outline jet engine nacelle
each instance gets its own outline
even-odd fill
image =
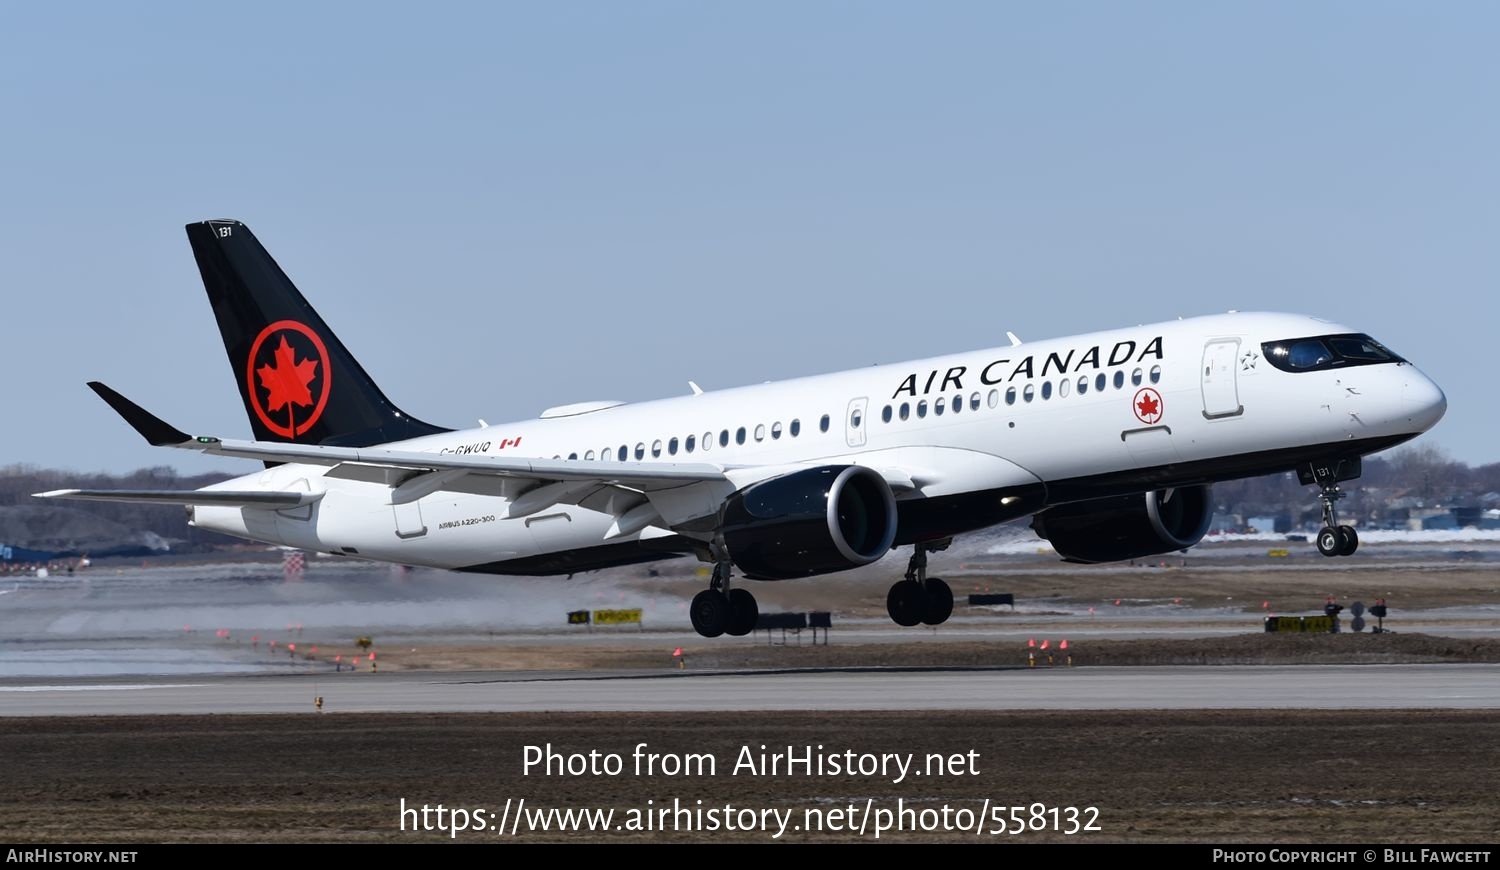
[[[1032,526],[1039,536],[1049,541],[1066,561],[1084,563],[1108,562],[1154,555],[1187,548],[1197,544],[1208,530],[1212,517],[1210,490],[1207,484],[1071,503],[1049,509],[1033,517]]]
[[[891,488],[879,473],[863,466],[823,466],[787,474],[750,485],[727,499],[719,514],[719,526],[732,561],[750,579],[781,580],[845,570],[874,562],[890,551],[897,529],[897,509]]]

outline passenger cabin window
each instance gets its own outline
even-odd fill
[[[569,454],[568,459],[571,460],[577,460],[579,455],[575,452]]]
[[[1117,370],[1113,376],[1113,385],[1116,390],[1123,388],[1124,380],[1124,374],[1123,370]]]
[[[644,442],[638,442],[635,448],[635,459],[640,460],[644,459],[645,450],[645,446]]]
[[[1402,363],[1406,361],[1365,334],[1341,334],[1262,343],[1263,356],[1276,368],[1290,372],[1299,372],[1384,363]]]
[[[1013,385],[1007,388],[1005,396],[1005,401],[1007,405],[1014,405],[1017,397],[1017,389]]]
[[[989,391],[987,400],[988,406],[992,409],[998,407],[999,401],[999,393],[998,389],[993,389]]]
[[[1025,402],[1029,403],[1034,400],[1035,392],[1034,385],[1027,383],[1023,390],[1023,398]]]
[[[1058,394],[1060,398],[1067,397],[1070,392],[1071,381],[1064,379],[1058,383]]]
[[[926,418],[928,404],[926,400],[921,400],[917,403],[916,410],[916,414],[918,418]]]
[[[826,414],[821,417],[819,427],[821,432],[825,433],[828,432],[830,424],[830,416]]]
[[[981,400],[980,393],[976,391],[977,392],[972,393],[970,399],[970,411],[979,411],[981,404]]]
[[[952,410],[954,414],[961,412],[963,408],[964,401],[962,396],[955,396],[952,400]]]
[[[679,439],[676,437],[672,437],[668,442],[668,453],[675,456],[677,454],[679,446]]]
[[[902,403],[899,410],[899,418],[904,421],[909,419],[910,413],[910,407],[909,403]]]
[[[1150,371],[1149,379],[1154,384],[1158,383],[1160,380],[1162,370],[1160,365],[1154,365]]]
[[[1131,379],[1132,385],[1137,386],[1141,385],[1143,377],[1143,372],[1141,368],[1137,368],[1132,371]]]
[[[713,442],[713,437],[711,432],[705,432],[701,444],[703,450],[707,451],[711,449]]]
[[[625,445],[621,445],[618,449],[618,461],[623,462],[628,460],[628,447]]]
[[[789,431],[791,436],[795,438],[800,434],[800,420],[794,418],[789,425]]]
[[[852,428],[859,428],[862,420],[862,415],[859,409],[855,408],[850,415],[850,424]]]
[[[593,461],[596,455],[594,450],[588,450],[584,457],[586,461]]]
[[[1104,391],[1107,385],[1107,381],[1106,377],[1103,373],[1099,373],[1096,377],[1095,382],[1095,387],[1096,391],[1100,392]]]
[[[745,427],[738,427],[735,440],[737,445],[741,445],[745,444],[746,438],[746,431]]]
[[[771,432],[771,436],[773,440],[778,440],[782,434],[782,425],[779,421],[772,423]]]
[[[693,453],[695,448],[696,437],[692,435],[688,435],[685,440],[684,446],[687,453]]]
[[[653,458],[659,458],[662,452],[663,446],[663,442],[659,439],[654,441],[651,450]]]
[[[727,447],[729,442],[729,431],[726,429],[720,431],[719,440],[720,447]]]
[[[940,416],[945,413],[946,405],[946,400],[941,397],[933,402],[933,413]]]
[[[766,433],[766,426],[763,424],[758,424],[754,431],[754,437],[757,442],[760,442],[764,440]]]
[[[892,407],[889,405],[885,405],[882,411],[882,421],[889,424],[892,420]]]

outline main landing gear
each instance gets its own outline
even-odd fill
[[[927,552],[945,550],[951,542],[951,538],[939,541],[916,543],[904,579],[898,581],[890,588],[887,598],[888,615],[896,624],[909,627],[920,624],[939,625],[948,620],[953,608],[953,595],[950,587],[942,579],[926,577]]]
[[[1338,485],[1339,481],[1357,478],[1360,472],[1360,460],[1356,459],[1320,463],[1315,461],[1299,471],[1299,477],[1304,484],[1313,483],[1320,487],[1319,499],[1322,505],[1323,528],[1317,533],[1316,544],[1319,552],[1328,557],[1352,555],[1358,548],[1358,537],[1354,527],[1338,524],[1336,508],[1336,502],[1345,496]]]
[[[700,592],[693,599],[690,606],[690,616],[693,627],[702,636],[709,639],[726,633],[732,636],[745,636],[753,631],[758,619],[758,605],[752,594],[743,588],[730,588],[731,563],[727,558],[715,563],[709,589]]]

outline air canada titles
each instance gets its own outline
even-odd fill
[[[991,386],[1021,379],[1071,374],[1086,370],[1093,371],[1141,362],[1151,358],[1163,360],[1163,338],[1157,335],[1142,347],[1134,340],[1119,341],[1107,349],[1099,344],[1083,350],[1072,348],[1063,353],[1031,354],[1017,360],[1006,358],[994,359],[978,371],[980,384]],[[959,365],[943,369],[933,369],[926,373],[914,372],[904,378],[890,398],[897,399],[904,395],[914,397],[931,393],[965,389],[963,379],[969,372],[969,366]]]

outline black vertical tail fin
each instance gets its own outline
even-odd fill
[[[257,440],[350,446],[366,446],[448,431],[408,416],[389,401],[244,224],[230,219],[189,224],[185,228],[228,353],[230,363]]]

